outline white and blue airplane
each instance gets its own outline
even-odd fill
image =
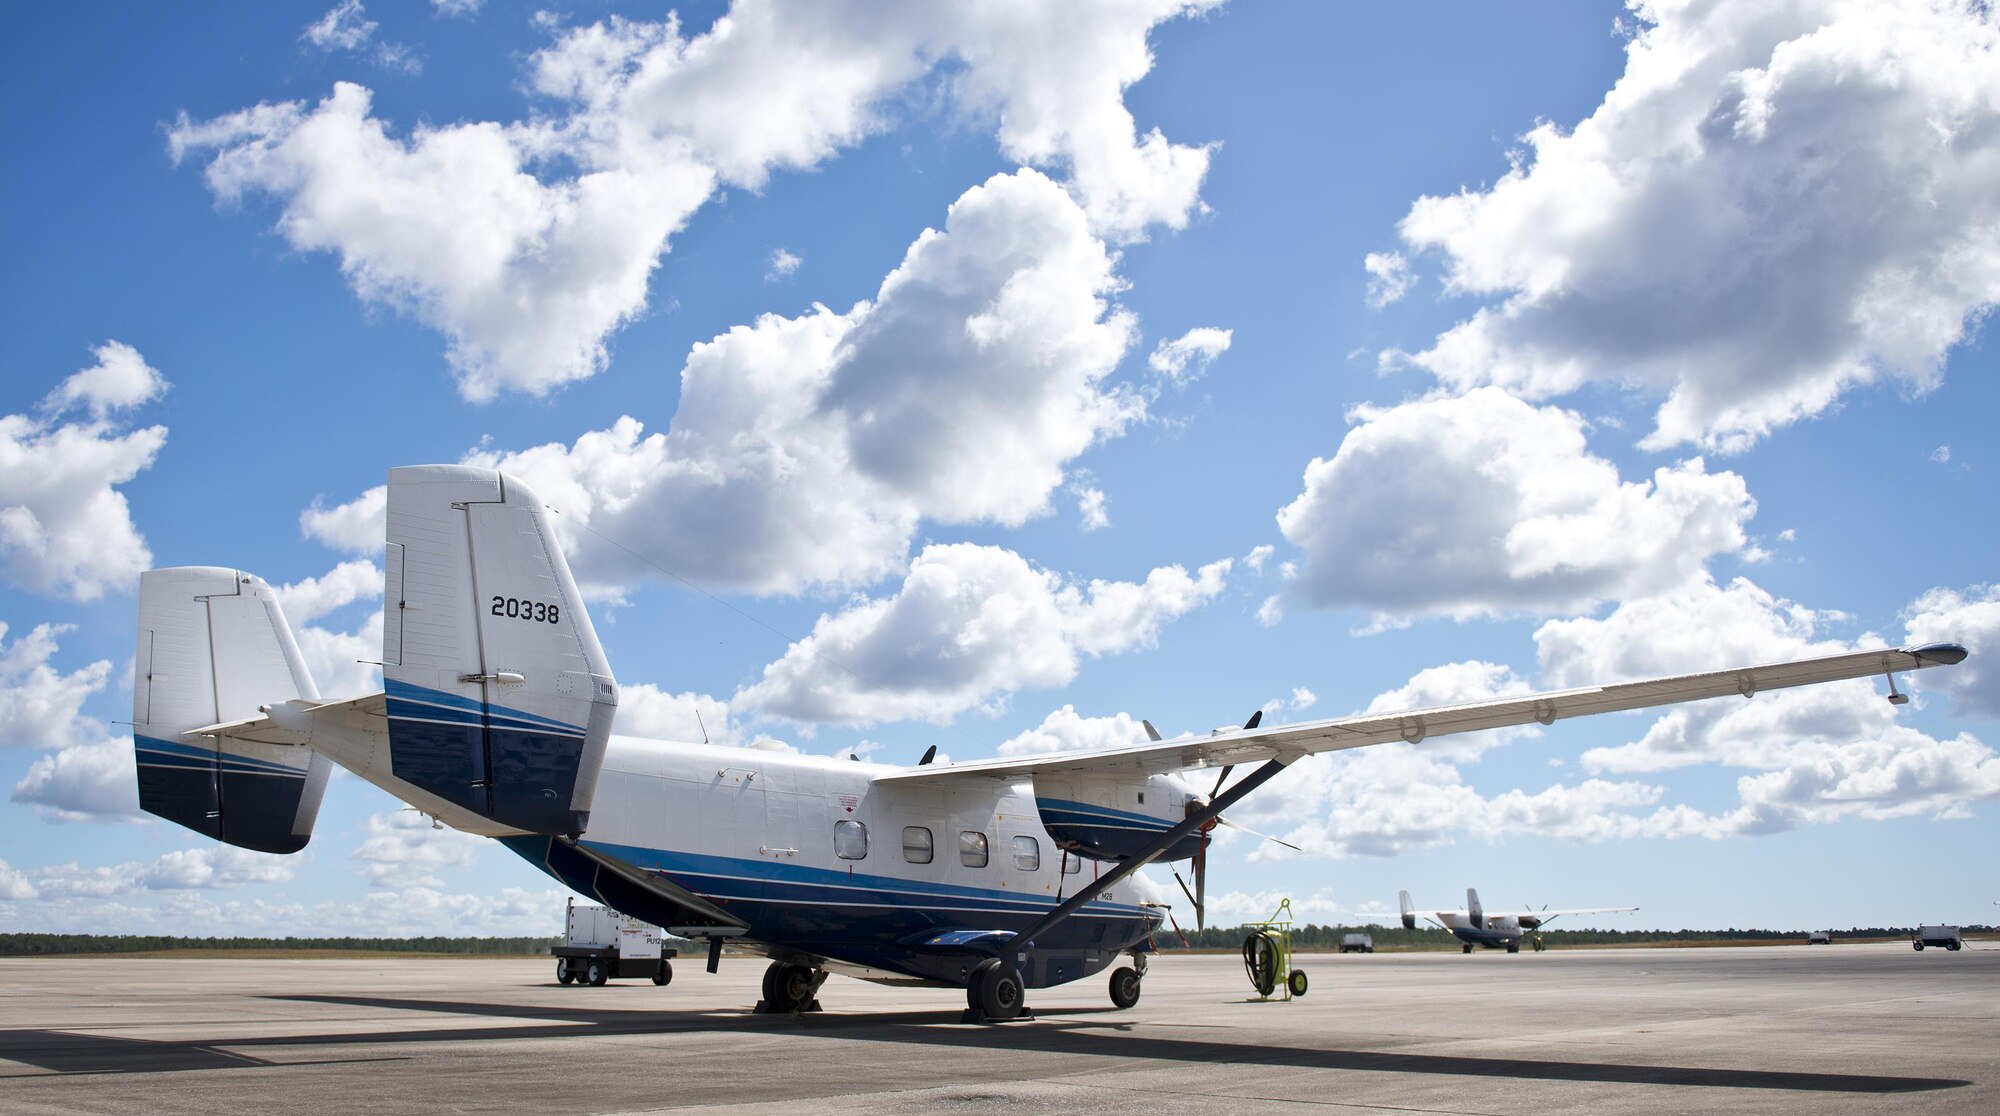
[[[1525,936],[1560,916],[1606,913],[1624,913],[1639,910],[1637,906],[1562,910],[1532,909],[1516,912],[1485,912],[1475,888],[1467,888],[1465,909],[1453,911],[1443,910],[1424,911],[1415,909],[1408,890],[1399,891],[1400,918],[1405,929],[1415,929],[1419,918],[1428,920],[1447,930],[1460,941],[1464,953],[1471,954],[1475,948],[1502,949],[1509,953],[1518,953]]]
[[[904,767],[612,735],[618,689],[542,502],[519,480],[482,467],[417,465],[388,472],[382,692],[326,699],[317,692],[270,585],[233,567],[185,567],[148,571],[141,579],[133,716],[140,802],[148,811],[235,846],[283,854],[308,844],[331,764],[338,764],[450,827],[493,838],[575,891],[686,937],[706,940],[711,972],[726,941],[768,956],[763,1007],[807,1010],[828,974],[966,989],[969,1014],[988,1021],[1020,1017],[1026,992],[1096,975],[1128,955],[1109,980],[1116,1006],[1135,1004],[1166,902],[1137,872],[1152,861],[1195,860],[1197,890],[1210,831],[1224,811],[1302,757],[1326,751],[1851,678],[1961,662],[1964,648],[1940,643],[1458,705],[1144,742],[1106,750]],[[1230,786],[1203,795],[1178,772],[1260,764]]]

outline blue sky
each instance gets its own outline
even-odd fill
[[[1169,733],[1306,718],[1948,637],[1975,649],[1967,665],[1906,680],[1918,701],[1896,712],[1866,683],[1311,760],[1247,802],[1240,819],[1305,847],[1299,857],[1235,836],[1217,852],[1211,891],[1220,919],[1259,918],[1281,893],[1320,922],[1391,910],[1399,887],[1426,903],[1642,904],[1612,926],[1809,926],[1986,920],[2000,877],[1969,851],[1996,846],[2000,635],[1990,429],[1997,399],[1983,322],[2000,293],[2000,32],[1990,14],[1951,4],[1179,5],[750,4],[527,7],[469,1],[200,11],[74,5],[20,13],[30,50],[5,73],[4,377],[0,429],[0,922],[25,929],[193,933],[520,933],[552,930],[561,893],[501,849],[428,826],[359,779],[336,778],[306,854],[241,854],[135,812],[127,718],[136,572],[153,565],[235,564],[280,585],[323,692],[367,689],[380,600],[378,487],[390,465],[471,459],[513,470],[590,530],[570,550],[623,690],[621,732],[757,742],[910,763],[932,742],[953,758],[1126,742],[1146,717]]]

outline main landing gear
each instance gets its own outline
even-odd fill
[[[975,965],[968,977],[966,1021],[981,1022],[1005,1022],[1025,1017],[1032,1018],[1025,1010],[1023,981],[1016,967],[1002,958],[988,958]]]
[[[817,991],[829,975],[823,970],[790,962],[774,961],[767,970],[762,985],[763,998],[754,1009],[757,1014],[769,1014],[816,1012],[823,1010],[816,998]]]

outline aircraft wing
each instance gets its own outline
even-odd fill
[[[1533,917],[1546,920],[1565,915],[1580,915],[1600,913],[1626,913],[1640,910],[1636,905],[1623,907],[1556,910],[1529,910],[1500,912],[1488,911],[1484,912],[1486,918]]]
[[[1093,772],[1146,775],[1275,759],[1294,760],[1307,755],[1397,741],[1418,742],[1430,737],[1521,725],[1733,695],[1749,697],[1759,692],[1958,663],[1968,654],[1963,646],[1942,643],[1900,648],[1885,648],[1802,660],[1393,713],[1371,714],[1131,745],[1125,747],[913,767],[877,776],[876,782],[939,781],[974,777],[1017,779],[1039,771]]]

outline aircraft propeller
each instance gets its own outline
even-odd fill
[[[1201,829],[1201,841],[1191,863],[1192,889],[1176,868],[1172,869],[1176,880],[1194,908],[1198,933],[1205,925],[1205,900],[1207,869],[1207,855],[1213,829],[1219,824],[1283,846],[1296,851],[1302,851],[1298,846],[1218,816]],[[1234,769],[1234,763],[1222,767],[1208,797],[1214,799]],[[1260,708],[1250,716],[1243,726],[1244,731],[1253,730],[1260,726],[1263,712]],[[1150,721],[1141,720],[1149,736],[1156,741],[1161,738]]]

